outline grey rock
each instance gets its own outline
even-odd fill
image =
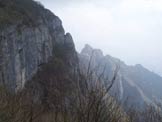
[[[119,101],[123,103],[127,101],[127,104],[142,108],[145,104],[145,103],[149,104],[153,104],[155,99],[157,101],[162,98],[162,93],[161,95],[162,89],[161,90],[162,82],[162,77],[150,71],[142,66],[143,65],[138,64],[134,66],[129,66],[127,65],[123,62],[116,58],[112,57],[108,55],[104,56],[103,55],[102,53],[99,53],[98,49],[94,49],[88,45],[87,45],[83,48],[82,52],[79,55],[80,64],[82,68],[81,69],[85,70],[88,66],[90,61],[91,65],[91,69],[93,70],[94,68],[94,72],[97,72],[102,73],[104,70],[104,76],[109,78],[110,79],[105,82],[109,82],[112,78],[114,74],[112,73],[114,72],[116,67],[119,66],[119,69],[116,80],[111,90],[111,94],[116,96]],[[93,54],[91,53],[94,52]]]
[[[37,24],[37,26],[28,26],[24,24],[21,20],[11,25],[8,25],[5,29],[1,29],[0,34],[0,84],[6,85],[9,88],[13,90],[19,90],[23,88],[26,81],[31,79],[33,75],[37,72],[38,68],[43,64],[48,62],[49,61],[51,57],[55,57],[55,55],[54,48],[58,45],[67,46],[72,50],[73,54],[69,54],[67,55],[71,56],[68,61],[71,62],[75,56],[76,59],[75,50],[75,49],[72,37],[69,33],[65,34],[64,29],[63,29],[61,20],[56,16],[48,10],[44,9],[41,11],[41,16],[39,20],[36,20]],[[66,51],[65,54],[66,56]]]

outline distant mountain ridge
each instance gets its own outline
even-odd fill
[[[114,94],[118,94],[118,99],[124,102],[128,99],[129,103],[132,105],[138,106],[142,106],[146,103],[151,104],[149,103],[154,103],[154,101],[159,100],[162,96],[162,88],[161,90],[162,82],[162,77],[150,71],[142,66],[143,65],[138,64],[134,66],[129,66],[127,65],[123,62],[116,58],[112,57],[108,55],[104,56],[101,50],[97,49],[93,49],[90,45],[85,45],[85,46],[79,55],[80,63],[83,67],[89,65],[86,63],[91,61],[92,67],[102,67],[99,69],[101,73],[104,66],[105,68],[105,75],[106,75],[111,78],[113,74],[112,73],[115,69],[116,66],[119,66],[119,72],[118,70],[117,80],[114,85],[112,89],[112,93]]]
[[[58,17],[38,3],[32,0],[0,0],[0,66],[0,85],[6,86],[10,89],[15,90],[23,89],[27,81],[30,81],[33,77],[44,64],[49,64],[48,68],[52,66],[57,66],[56,63],[61,64],[67,67],[62,69],[65,70],[66,69],[69,75],[73,69],[77,70],[78,66],[78,56],[79,58],[79,62],[85,72],[87,67],[87,66],[91,59],[91,65],[93,68],[96,67],[98,72],[102,72],[105,67],[104,75],[109,77],[110,80],[113,76],[113,73],[116,68],[116,66],[120,66],[116,81],[112,89],[112,95],[118,94],[118,99],[124,102],[128,98],[130,103],[133,105],[141,106],[145,103],[151,103],[155,100],[162,98],[162,88],[161,90],[162,82],[162,77],[146,69],[142,65],[138,64],[134,66],[129,66],[124,63],[118,59],[108,55],[104,56],[102,51],[98,49],[94,49],[87,44],[80,54],[77,55],[72,37],[69,33],[65,33],[62,22]],[[58,70],[54,75],[52,70],[51,76],[57,76]],[[49,72],[46,72],[46,77],[49,78]],[[60,72],[60,65],[56,69],[58,68]],[[55,61],[51,63],[50,60]],[[47,81],[45,84],[48,85]],[[67,73],[65,76],[67,77]]]

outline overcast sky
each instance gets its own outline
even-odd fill
[[[96,48],[103,50],[104,54],[108,54],[121,59],[127,64],[132,65],[137,64],[141,64],[152,71],[153,71],[162,75],[162,0],[38,0],[47,8],[48,8],[61,18],[64,27],[66,32],[70,32],[72,34],[77,50],[79,51],[85,46],[83,45],[87,43]]]

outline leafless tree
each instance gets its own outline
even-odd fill
[[[57,62],[51,63],[49,66],[47,65],[40,71],[37,74],[30,82],[31,84],[22,91],[16,95],[6,92],[2,92],[0,102],[1,106],[0,107],[0,122],[60,122],[128,122],[128,117],[121,107],[116,101],[109,93],[110,90],[115,82],[118,71],[118,67],[115,69],[113,78],[109,81],[109,78],[104,76],[104,70],[100,73],[96,73],[94,69],[89,66],[87,72],[81,72],[79,69],[75,74],[71,75],[64,71],[65,67],[60,66],[64,64],[57,61]],[[1,114],[3,116],[5,114],[6,118],[1,118]],[[50,67],[56,65],[57,63],[57,67]],[[59,71],[58,72],[58,67],[59,67]],[[107,84],[104,83],[107,82]]]

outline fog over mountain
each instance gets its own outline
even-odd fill
[[[65,30],[72,33],[76,46],[77,50],[80,51],[83,47],[86,42],[94,47],[102,49],[105,53],[119,58],[125,61],[128,65],[141,64],[147,68],[161,75],[162,75],[162,55],[161,57],[162,51],[161,47],[162,43],[162,37],[161,33],[162,29],[162,1],[160,0],[101,0],[103,1],[95,0],[50,0],[38,0],[44,5],[51,10],[63,20],[63,24],[65,28]]]
[[[101,73],[104,71],[104,75],[111,79],[112,78],[114,69],[116,69],[117,65],[120,67],[118,72],[117,77],[111,92],[112,96],[114,93],[116,98],[117,97],[121,102],[125,102],[128,99],[127,104],[132,105],[130,104],[137,106],[137,108],[142,108],[145,106],[146,102],[147,104],[154,103],[154,99],[159,100],[159,98],[162,98],[161,91],[162,93],[161,85],[162,87],[162,77],[150,71],[142,66],[143,65],[138,64],[134,66],[129,66],[119,59],[113,57],[109,55],[104,56],[102,50],[98,49],[93,49],[90,45],[86,44],[84,48],[82,50],[80,54],[78,54],[80,61],[80,65],[81,65],[83,70],[85,70],[88,66],[90,61],[91,63],[91,69],[93,69],[97,68],[97,71],[93,70],[96,72]],[[106,84],[110,81],[105,81]]]
[[[162,2],[155,0],[135,0],[102,0],[102,2],[95,0],[44,0],[40,1],[32,0],[0,0],[0,122],[162,122],[162,77],[155,72],[161,73],[161,38],[161,8]]]

